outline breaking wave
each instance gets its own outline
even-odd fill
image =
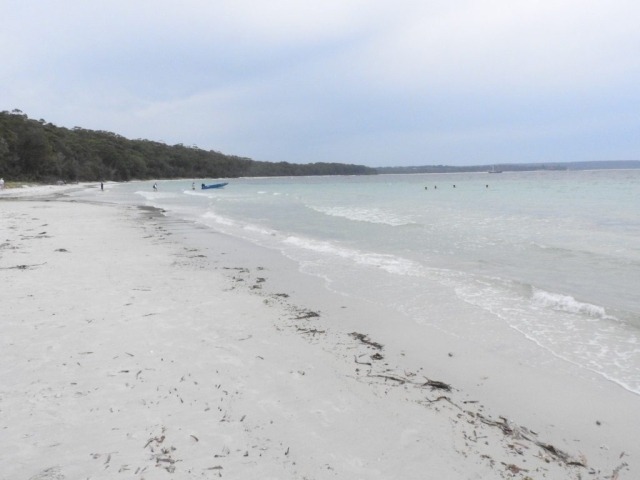
[[[379,224],[386,224],[392,226],[398,226],[414,224],[417,223],[405,217],[385,212],[379,209],[368,209],[348,207],[318,207],[310,206],[311,209],[330,216],[340,217],[355,221]]]
[[[603,307],[578,301],[574,297],[555,293],[551,293],[537,288],[533,288],[532,299],[533,303],[537,305],[559,311],[584,315],[594,318],[603,319],[616,319],[615,317],[608,315]]]

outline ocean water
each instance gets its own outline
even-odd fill
[[[191,181],[161,181],[157,193],[152,190],[153,181],[115,185],[109,192],[110,201],[147,204],[165,209],[168,215],[179,217],[278,251],[297,262],[301,272],[323,278],[327,288],[344,295],[358,298],[396,309],[416,323],[430,325],[452,335],[517,353],[524,344],[536,360],[553,357],[605,378],[640,396],[640,170],[585,171],[460,174],[382,175],[371,177],[328,177],[233,179],[221,190],[191,190]]]

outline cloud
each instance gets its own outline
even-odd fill
[[[640,73],[640,62],[633,52],[640,41],[640,34],[635,26],[635,19],[640,16],[640,5],[629,2],[604,3],[595,1],[523,2],[492,1],[456,3],[456,8],[435,12],[424,9],[403,24],[396,25],[375,39],[360,58],[359,70],[365,73],[360,78],[377,78],[381,87],[415,93],[427,89],[486,92],[498,90],[516,94],[533,93],[537,91],[563,91],[570,88],[584,90],[603,87],[629,74],[636,76]]]
[[[30,115],[60,124],[110,130],[127,136],[182,143],[268,160],[427,163],[431,155],[455,163],[472,161],[485,163],[496,156],[515,160],[533,157],[594,156],[601,158],[626,152],[637,157],[638,143],[628,132],[640,124],[636,111],[639,104],[640,59],[635,52],[640,36],[635,24],[640,15],[640,4],[624,0],[611,3],[572,0],[517,2],[486,0],[452,2],[403,0],[394,3],[372,0],[309,2],[278,0],[270,2],[186,0],[180,3],[166,0],[45,2],[5,0],[0,6],[3,27],[0,31],[0,95],[3,109],[20,108]]]

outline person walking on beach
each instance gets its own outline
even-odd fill
[[[154,191],[157,191],[157,185],[158,184],[154,183],[153,188]]]
[[[104,189],[104,186],[102,181],[101,183],[101,191],[105,190]]]

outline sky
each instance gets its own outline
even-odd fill
[[[623,0],[473,0],[325,0],[321,1],[283,0],[125,0],[0,0],[0,110],[20,109],[31,118],[42,119],[59,126],[107,130],[124,136],[192,146],[265,161],[354,163],[371,166],[450,165],[640,159],[640,2]]]

